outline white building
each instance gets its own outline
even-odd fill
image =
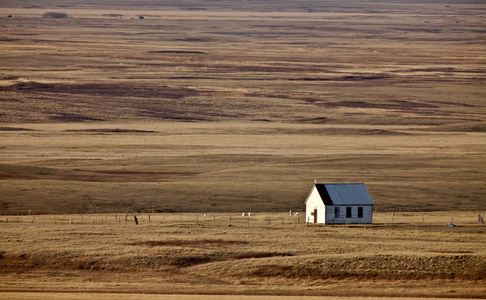
[[[336,184],[315,183],[305,202],[306,206],[306,223],[336,224],[372,224],[372,211],[374,203],[364,183]]]

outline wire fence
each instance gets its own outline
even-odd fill
[[[330,227],[343,228],[398,228],[403,229],[432,228],[439,228],[457,231],[461,228],[474,228],[479,230],[486,229],[484,222],[484,213],[472,212],[431,212],[421,213],[417,212],[391,213],[373,213],[373,224],[353,224],[331,225],[307,223],[305,219],[305,213],[244,213],[240,214],[228,213],[216,213],[212,214],[196,213],[132,213],[88,214],[69,214],[59,215],[55,214],[43,215],[6,215],[0,216],[0,224],[35,224],[77,226],[177,226],[185,227],[200,226],[217,226],[226,227],[230,226],[247,227],[255,227],[304,226],[322,228]]]

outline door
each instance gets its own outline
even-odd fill
[[[314,223],[317,223],[318,218],[317,215],[318,217],[317,210],[318,209],[314,209]]]

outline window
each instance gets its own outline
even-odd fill
[[[363,218],[363,207],[358,207],[358,218]]]
[[[341,207],[335,207],[334,212],[334,218],[339,218],[341,217],[340,208]]]
[[[352,207],[346,207],[346,218],[352,218]]]

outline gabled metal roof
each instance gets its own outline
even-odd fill
[[[316,183],[315,185],[325,205],[375,205],[364,183],[336,184],[328,184]]]

